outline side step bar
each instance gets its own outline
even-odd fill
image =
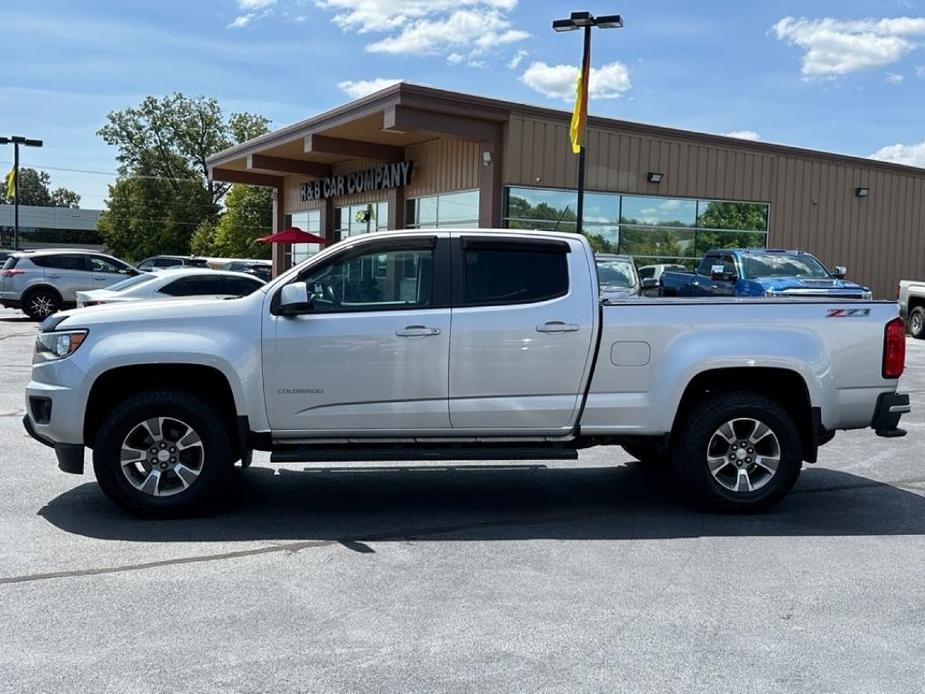
[[[285,463],[304,462],[387,462],[442,461],[577,460],[578,454],[576,448],[557,445],[537,446],[509,445],[470,445],[460,444],[400,445],[370,445],[324,446],[300,444],[276,444],[272,447],[271,462]]]

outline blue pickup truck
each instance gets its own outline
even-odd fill
[[[724,296],[756,297],[763,296],[816,296],[836,298],[872,299],[871,292],[868,288],[845,279],[846,269],[838,266],[831,272],[811,254],[796,250],[770,249],[722,249],[708,251],[694,272],[665,271],[661,277],[661,295],[687,297]]]

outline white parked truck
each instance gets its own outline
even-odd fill
[[[901,280],[898,286],[898,299],[900,310],[900,314],[907,323],[909,332],[915,339],[925,339],[925,281]]]
[[[128,306],[101,306],[56,314],[44,322],[38,337],[24,423],[31,436],[55,448],[61,470],[82,473],[85,448],[91,448],[95,474],[104,492],[125,510],[158,517],[195,511],[217,498],[236,460],[249,465],[254,449],[270,451],[275,462],[574,459],[585,446],[620,445],[645,463],[670,465],[682,490],[707,507],[744,511],[766,508],[790,491],[801,469],[838,430],[870,427],[883,436],[903,435],[898,419],[909,410],[909,395],[896,393],[905,358],[904,327],[894,302],[790,298],[668,299],[637,297],[616,301],[600,300],[592,248],[581,235],[502,230],[431,230],[381,233],[350,238],[323,251],[248,296],[226,300],[185,300]]]

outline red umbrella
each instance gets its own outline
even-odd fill
[[[327,240],[319,236],[302,230],[296,227],[290,227],[279,232],[257,239],[265,243],[279,243],[296,244],[307,243],[326,244]]]

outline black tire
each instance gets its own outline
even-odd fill
[[[683,492],[697,505],[710,510],[745,513],[765,510],[783,498],[794,486],[799,476],[802,465],[802,452],[801,437],[792,416],[776,401],[754,393],[734,392],[707,397],[692,407],[693,411],[681,425],[672,447],[672,465]],[[779,459],[776,470],[760,487],[756,483],[754,491],[735,491],[724,486],[711,472],[707,460],[709,447],[714,444],[714,437],[725,422],[753,419],[769,427],[776,437]],[[767,471],[748,464],[742,459],[728,465],[733,469],[717,468],[721,475],[739,475],[738,464],[766,475]]]
[[[62,303],[60,295],[55,290],[44,288],[40,288],[31,291],[26,294],[22,302],[23,312],[35,321],[41,321],[60,310]]]
[[[918,339],[925,339],[925,307],[917,306],[911,311],[909,319],[909,332],[912,337]]]
[[[94,439],[93,466],[98,483],[107,497],[127,512],[140,516],[156,518],[177,517],[210,510],[231,476],[235,458],[231,435],[227,423],[211,403],[187,392],[163,390],[133,395],[116,404],[105,418]],[[196,460],[191,466],[198,462],[198,475],[187,487],[172,469],[163,472],[167,495],[158,496],[142,491],[129,481],[129,474],[145,475],[151,465],[139,460],[139,466],[124,473],[121,460],[123,444],[130,435],[138,436],[140,423],[153,418],[165,418],[170,421],[161,427],[166,440],[170,440],[169,427],[179,430],[177,423],[185,424],[197,434],[202,446],[196,444]],[[157,478],[160,485],[161,470],[157,470]],[[186,441],[186,434],[175,440]],[[148,456],[146,443],[144,457]]]
[[[668,452],[660,449],[657,442],[639,442],[631,444],[623,444],[622,446],[625,452],[640,462],[646,465],[657,466],[669,465],[671,458]]]

